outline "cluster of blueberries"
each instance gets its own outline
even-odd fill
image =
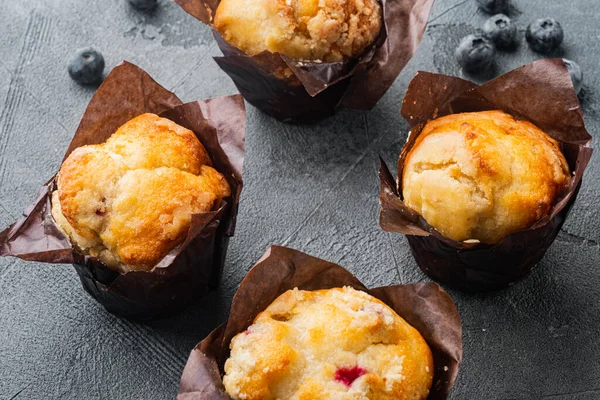
[[[493,64],[496,48],[506,49],[515,48],[517,36],[517,26],[504,14],[510,5],[509,0],[476,0],[480,8],[491,14],[496,14],[485,22],[482,31],[467,36],[462,39],[456,51],[457,60],[463,69],[468,72],[477,72],[487,70]],[[75,81],[82,84],[97,84],[102,80],[105,63],[103,56],[97,51],[91,48],[77,50],[68,62],[68,72]],[[560,46],[564,37],[563,29],[557,21],[551,18],[537,19],[528,26],[525,37],[532,50],[541,53],[548,53]],[[580,66],[572,61],[564,59],[577,94],[581,90],[583,75]],[[157,0],[127,0],[134,7],[141,10],[151,10],[157,5]]]
[[[487,70],[493,65],[496,48],[505,49],[511,49],[516,46],[517,38],[517,27],[505,13],[510,6],[510,0],[476,0],[479,7],[488,13],[495,14],[484,23],[482,30],[463,38],[458,47],[455,54],[458,62],[465,71],[474,73]],[[528,44],[533,51],[544,54],[550,53],[561,45],[564,38],[564,32],[559,22],[552,18],[544,18],[533,21],[526,29],[525,38]],[[570,60],[563,59],[570,73],[576,93],[579,94],[582,86],[583,76],[582,71],[578,64]]]

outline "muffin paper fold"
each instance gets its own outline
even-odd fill
[[[419,71],[410,83],[402,105],[401,114],[411,127],[407,141],[402,150],[398,162],[398,178],[396,182],[382,159],[380,173],[380,225],[385,231],[405,234],[418,265],[428,276],[461,290],[470,292],[501,289],[526,276],[541,259],[559,232],[577,196],[585,169],[592,155],[591,136],[585,129],[582,111],[568,72],[561,59],[544,59],[525,65],[480,86],[460,78]],[[405,159],[427,121],[449,114],[500,109],[516,118],[531,121],[559,142],[572,174],[569,184],[557,199],[549,214],[527,229],[508,235],[497,244],[492,245],[471,241],[458,242],[443,236],[426,222],[420,215],[405,205],[402,200],[402,173]]]
[[[314,290],[348,286],[364,291],[383,301],[421,333],[431,349],[434,359],[434,378],[428,400],[445,400],[455,381],[462,358],[462,332],[459,314],[450,296],[434,282],[388,286],[368,289],[354,276],[341,266],[286,247],[272,246],[249,272],[241,283],[233,301],[229,319],[216,329],[192,350],[181,378],[178,400],[231,399],[225,391],[222,381],[224,364],[229,355],[229,346],[232,338],[250,325],[258,314],[264,310],[280,295],[289,289]]]
[[[330,116],[339,108],[370,110],[386,92],[414,54],[421,40],[434,0],[381,0],[383,22],[380,36],[360,57],[342,62],[327,63],[310,61],[297,61],[279,53],[265,51],[251,57],[239,49],[227,43],[213,25],[213,18],[221,0],[173,0],[191,15],[212,28],[214,36],[224,57],[215,57],[215,61],[230,77],[246,100],[263,111],[281,120],[293,122],[311,122]]]
[[[81,254],[71,246],[69,240],[56,225],[51,215],[51,194],[55,187],[55,177],[42,187],[35,203],[25,210],[24,217],[0,233],[0,256],[15,256],[25,260],[52,263],[73,263],[85,290],[111,313],[134,319],[151,319],[175,313],[189,305],[219,283],[229,239],[234,234],[239,198],[243,185],[242,174],[245,146],[245,112],[243,98],[238,95],[193,102],[184,104],[172,93],[157,83],[145,71],[130,63],[124,62],[112,70],[89,103],[65,157],[80,146],[103,143],[124,123],[143,113],[154,113],[167,118],[193,131],[207,150],[215,168],[225,176],[231,188],[231,196],[223,200],[216,210],[193,215],[191,226],[184,241],[167,254],[152,270],[120,273],[109,268],[96,258]]]

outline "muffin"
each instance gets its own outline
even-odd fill
[[[481,85],[456,77],[419,71],[411,81],[402,103],[401,114],[411,130],[398,160],[397,181],[383,161],[380,171],[380,225],[386,232],[398,232],[405,235],[418,267],[431,278],[463,291],[474,292],[498,290],[514,284],[528,275],[541,261],[561,230],[577,197],[585,170],[592,154],[590,133],[585,128],[582,111],[567,70],[561,59],[543,59],[520,67]]]
[[[213,210],[223,198],[230,195],[230,188],[224,176],[213,168],[208,153],[193,132],[169,120],[147,112],[120,126],[105,143],[78,147],[64,160],[56,179],[56,189],[52,194],[52,216],[59,227],[82,254],[97,258],[110,268],[117,271],[150,270],[176,246],[185,239],[191,224],[192,215]]]
[[[281,295],[256,317],[253,324],[232,339],[230,358],[225,362],[223,382],[227,393],[234,399],[341,399],[396,399],[419,400],[426,399],[431,388],[434,371],[432,353],[420,333],[406,322],[384,303],[368,294],[348,287],[313,291],[289,290]]]
[[[125,61],[112,69],[92,97],[65,154],[60,170],[42,187],[34,203],[27,207],[22,217],[0,233],[0,257],[11,256],[25,260],[55,264],[71,264],[79,278],[83,289],[110,313],[129,319],[146,320],[170,316],[190,306],[219,285],[230,239],[234,235],[240,195],[243,187],[242,173],[245,150],[245,104],[240,94],[184,103],[173,93],[162,86],[141,68]]]
[[[416,50],[423,36],[428,17],[434,0],[405,0],[397,2],[382,0],[221,0],[210,2],[202,0],[173,0],[188,13],[211,28],[223,57],[214,57],[217,64],[232,80],[245,100],[264,112],[282,121],[299,123],[314,122],[331,116],[340,108],[371,110],[390,87]]]
[[[381,8],[377,0],[328,0],[324,1],[308,0],[221,0],[214,18],[214,25],[226,41],[251,56],[266,51],[283,54],[293,59],[329,62],[337,62],[358,56],[378,38],[382,23]]]
[[[501,111],[484,111],[449,115],[429,121],[424,127],[405,159],[402,177],[402,193],[405,205],[420,214],[427,222],[444,236],[456,241],[475,240],[490,244],[498,243],[509,234],[531,227],[535,222],[548,215],[556,200],[566,187],[570,179],[569,167],[558,143],[543,131],[528,121],[518,120]]]

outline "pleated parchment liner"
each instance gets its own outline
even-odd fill
[[[366,292],[383,301],[421,333],[431,349],[434,357],[434,379],[428,400],[442,400],[446,398],[455,381],[462,358],[462,332],[459,314],[450,296],[434,282],[389,286],[367,289],[359,280],[343,267],[286,247],[272,246],[250,271],[241,283],[233,301],[229,318],[196,346],[191,353],[181,378],[178,400],[196,400],[229,399],[222,382],[224,364],[229,355],[229,344],[235,335],[247,329],[259,312],[263,311],[281,294],[289,289],[312,290],[349,286]]]
[[[224,57],[215,57],[215,61],[231,78],[240,92],[249,103],[278,119],[291,122],[311,122],[330,116],[339,108],[370,110],[386,92],[415,52],[421,40],[434,0],[381,0],[383,16],[382,31],[377,41],[359,58],[343,62],[327,63],[296,61],[279,53],[263,52],[254,56],[250,56],[227,43],[213,25],[213,18],[221,0],[173,0],[189,14],[211,27]]]
[[[85,290],[111,313],[134,319],[147,319],[165,316],[179,311],[199,298],[219,282],[229,239],[233,235],[240,193],[242,188],[242,169],[245,145],[245,111],[242,97],[237,95],[183,104],[175,95],[161,86],[136,65],[125,62],[112,70],[89,103],[74,137],[66,153],[65,158],[77,147],[105,142],[120,125],[141,114],[151,112],[167,118],[193,131],[208,151],[215,168],[225,176],[231,187],[232,195],[224,200],[215,211],[193,215],[190,229],[185,240],[168,254],[150,271],[115,272],[93,257],[80,254],[56,226],[51,214],[51,193],[55,187],[54,177],[41,188],[38,198],[24,213],[24,217],[0,234],[0,256],[15,256],[25,260],[53,263],[73,263]]]
[[[380,225],[385,231],[405,233],[418,266],[430,277],[460,290],[471,292],[501,289],[526,276],[541,259],[554,240],[575,200],[581,184],[583,174],[592,154],[590,134],[586,131],[580,105],[572,85],[568,72],[561,59],[545,59],[520,67],[481,86],[455,77],[423,72],[418,72],[411,82],[403,102],[401,113],[411,128],[407,142],[403,148],[398,163],[398,177],[402,177],[404,161],[426,122],[432,119],[454,113],[500,109],[519,119],[529,120],[562,144],[562,150],[572,172],[572,178],[567,188],[558,198],[549,215],[541,219],[528,229],[508,235],[498,244],[488,245],[477,242],[457,242],[443,236],[427,223],[420,215],[409,208],[402,202],[402,179],[395,182],[383,160],[380,172]]]

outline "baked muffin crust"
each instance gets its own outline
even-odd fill
[[[85,146],[75,149],[63,163],[56,179],[57,187],[52,197],[52,215],[58,225],[78,249],[102,260],[107,266],[124,272],[132,270],[149,270],[187,236],[193,214],[209,211],[230,193],[229,185],[223,176],[212,167],[208,154],[193,132],[155,114],[143,114],[122,125],[104,144]]]
[[[445,236],[457,241],[475,239],[485,243],[496,243],[509,234],[528,228],[541,218],[548,214],[556,199],[570,179],[568,164],[556,141],[530,122],[517,120],[502,111],[486,111],[448,115],[428,122],[405,159],[402,181],[402,189],[405,204],[420,214],[428,223]]]
[[[223,382],[228,393],[233,399],[256,400],[287,399],[292,400],[315,399],[345,400],[364,399],[390,399],[424,400],[428,395],[433,379],[433,361],[431,352],[422,336],[383,302],[365,293],[348,287],[315,291],[289,290],[277,298],[267,309],[260,313],[248,329],[234,337],[231,343],[231,357],[226,361]]]
[[[381,27],[381,8],[377,0],[222,0],[216,12],[213,24],[227,42],[250,55],[254,55],[264,51],[278,52],[297,60],[319,60],[325,62],[335,62],[360,55],[378,37]]]

